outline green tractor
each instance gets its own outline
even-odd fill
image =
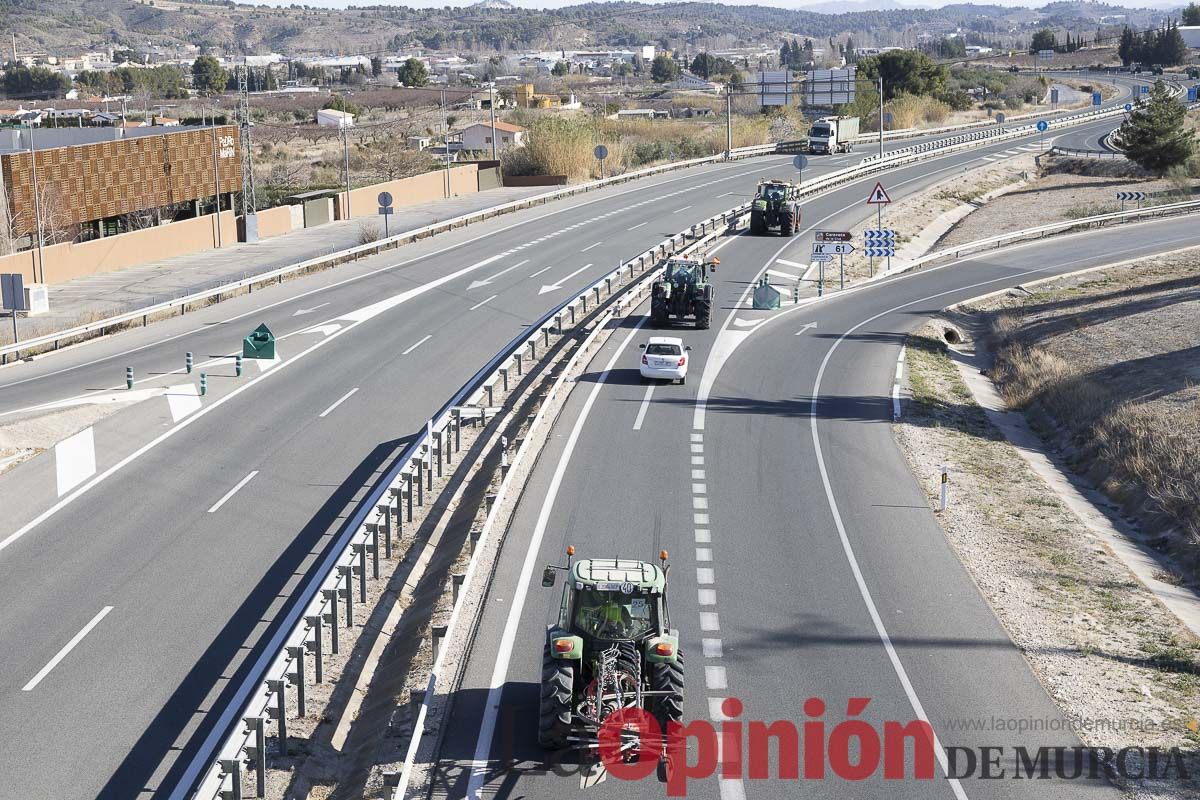
[[[772,228],[778,228],[781,236],[792,236],[797,232],[801,217],[801,211],[797,202],[799,188],[794,184],[779,180],[762,180],[759,185],[754,199],[751,204],[750,221],[750,234],[755,235],[762,235]]]
[[[553,587],[558,571],[567,572],[557,623],[548,626],[543,656],[538,727],[539,745],[555,752],[574,745],[581,750],[597,750],[599,732],[606,718],[622,709],[641,708],[654,716],[665,735],[667,723],[682,720],[684,676],[677,629],[671,629],[667,601],[667,552],[660,552],[660,565],[635,560],[614,558],[573,560],[574,547],[567,547],[567,566],[548,565],[543,572],[542,586]],[[626,756],[639,751],[640,744],[629,731],[622,732],[621,749]]]
[[[708,280],[710,272],[715,272],[720,259],[672,257],[667,260],[663,277],[655,282],[652,288],[650,322],[653,327],[661,328],[670,325],[672,320],[680,320],[692,316],[696,329],[708,329],[711,325],[714,291],[714,287]]]

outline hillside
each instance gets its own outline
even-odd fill
[[[591,3],[549,10],[515,8],[501,0],[489,0],[464,8],[413,9],[401,6],[366,6],[341,10],[298,7],[276,8],[197,0],[0,0],[0,29],[16,32],[18,49],[23,52],[66,52],[122,46],[143,50],[156,45],[168,53],[190,44],[223,53],[279,52],[291,55],[375,52],[392,52],[410,47],[503,52],[517,49],[596,46],[628,47],[650,42],[681,49],[716,49],[776,40],[784,36],[808,36],[821,39],[850,33],[859,45],[914,44],[917,32],[952,33],[957,30],[974,31],[985,37],[1005,36],[1043,22],[1065,24],[1090,36],[1103,16],[1117,12],[1128,15],[1129,24],[1146,27],[1160,20],[1161,11],[1129,11],[1100,3],[1056,2],[1041,10],[984,5],[952,5],[941,9],[895,8],[834,13],[755,6],[732,6],[715,3],[668,3],[657,5],[629,2]]]

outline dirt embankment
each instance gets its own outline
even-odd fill
[[[1013,293],[982,303],[979,309],[996,359],[992,375],[1010,406],[1026,410],[1031,422],[1051,447],[1058,449],[1075,470],[1095,482],[1184,566],[1191,578],[1200,578],[1200,475],[1194,467],[1200,460],[1200,332],[1200,248],[1125,266],[1039,284],[1032,294]]]

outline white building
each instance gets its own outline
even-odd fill
[[[723,90],[723,84],[718,83],[706,80],[687,71],[683,71],[678,79],[671,83],[671,87],[675,89],[694,91],[701,91],[717,93]]]
[[[348,128],[353,126],[354,122],[354,115],[349,113],[333,109],[319,109],[316,116],[317,124],[322,127]]]
[[[492,125],[488,123],[477,123],[462,130],[457,136],[460,142],[462,150],[481,151],[490,151],[492,144]],[[519,147],[526,143],[527,131],[522,127],[498,121],[495,124],[498,150],[514,146]]]
[[[1200,26],[1180,26],[1178,29],[1188,47],[1195,49],[1200,49]]]

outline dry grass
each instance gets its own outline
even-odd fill
[[[992,374],[1010,406],[1029,411],[1046,437],[1062,449],[1075,469],[1088,475],[1176,554],[1194,577],[1200,577],[1200,476],[1193,466],[1200,461],[1200,392],[1195,385],[1194,352],[1200,341],[1189,321],[1200,307],[1200,275],[1195,271],[1200,259],[1195,251],[1157,263],[1143,263],[1115,278],[1107,272],[1019,300],[1006,297],[1000,309],[988,313],[989,335],[996,358]]]
[[[892,114],[892,127],[901,129],[941,124],[947,120],[951,113],[951,107],[945,103],[928,96],[902,95],[887,103],[885,109]]]

